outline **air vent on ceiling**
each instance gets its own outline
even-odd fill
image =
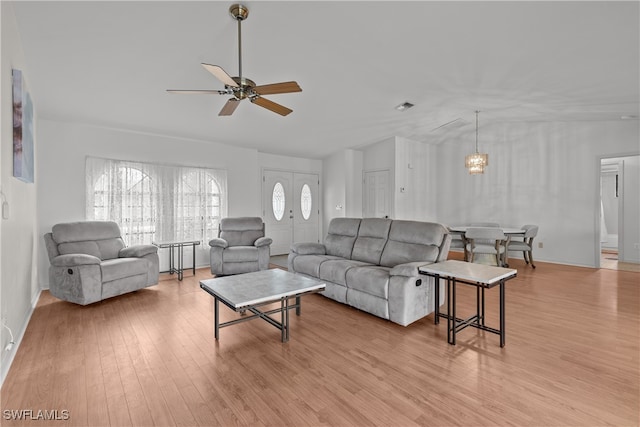
[[[410,108],[414,106],[414,104],[407,102],[405,102],[395,107],[396,110],[401,111],[405,111]]]

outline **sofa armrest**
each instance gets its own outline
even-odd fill
[[[101,261],[100,259],[94,256],[85,254],[67,254],[65,255],[60,255],[56,257],[51,260],[51,265],[55,267],[75,267],[83,265],[99,265]]]
[[[217,247],[224,248],[228,247],[228,243],[226,240],[219,238],[215,238],[209,241],[209,245],[212,247]]]
[[[258,247],[267,246],[271,245],[273,240],[271,239],[273,238],[265,237],[260,237],[255,241],[254,246]]]
[[[390,270],[389,274],[392,276],[419,277],[420,275],[418,268],[424,265],[432,264],[431,262],[419,261],[417,262],[413,262],[401,264],[397,265]]]
[[[127,247],[120,250],[118,256],[120,258],[127,258],[131,257],[136,258],[141,258],[145,256],[150,254],[157,253],[158,247],[154,245],[136,245]]]
[[[326,255],[326,249],[324,245],[319,243],[307,242],[301,242],[299,243],[295,243],[291,245],[291,251],[299,255]]]

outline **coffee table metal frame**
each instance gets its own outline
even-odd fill
[[[298,316],[301,312],[301,296],[308,294],[320,292],[325,289],[325,285],[317,280],[295,275],[301,280],[309,283],[318,282],[313,285],[298,289],[271,295],[266,295],[246,301],[234,302],[217,290],[213,288],[215,281],[228,278],[224,277],[211,279],[200,282],[200,287],[214,297],[214,338],[219,341],[219,329],[225,327],[255,319],[261,318],[281,331],[281,339],[283,343],[288,342],[290,337],[290,325],[289,310],[295,309]],[[219,318],[219,301],[229,308],[242,314],[248,311],[254,314],[229,321],[220,323]],[[276,275],[284,274],[289,275],[294,274],[278,269],[273,269],[255,273],[248,273],[232,276],[235,279],[250,281],[257,273],[272,272]],[[266,311],[261,311],[258,307],[280,302],[280,307]],[[270,315],[280,312],[280,322]],[[295,297],[295,305],[289,302]]]
[[[418,269],[420,273],[435,278],[435,298],[434,323],[439,324],[440,317],[447,318],[447,342],[452,345],[456,345],[456,333],[469,326],[500,335],[500,347],[505,347],[505,282],[517,276],[517,270],[453,260],[448,260],[443,262],[423,266]],[[465,320],[456,316],[456,283],[476,286],[476,313]],[[490,289],[499,285],[499,330],[485,325],[485,289]],[[439,300],[439,282],[441,278],[447,281],[447,314],[440,313]]]
[[[172,274],[176,273],[179,281],[182,281],[184,269],[183,264],[183,250],[185,246],[192,246],[193,254],[193,259],[192,268],[193,274],[195,277],[196,263],[196,254],[195,247],[201,243],[200,241],[172,241],[170,242],[153,242],[151,243],[161,249],[168,248],[169,250],[169,270],[160,272],[161,273],[168,273]],[[177,251],[177,263],[173,260]]]

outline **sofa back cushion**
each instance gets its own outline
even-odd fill
[[[421,261],[430,262],[436,262],[440,252],[440,248],[448,231],[443,225],[435,223],[398,220],[393,220],[389,232],[389,237],[382,254],[380,264],[386,267],[393,267],[399,264]]]
[[[126,246],[121,238],[119,226],[115,222],[107,221],[84,221],[80,222],[64,223],[53,225],[51,237],[57,245],[58,254],[86,254],[98,257],[102,260],[117,258],[120,250]]]
[[[364,218],[361,222],[357,237],[354,244],[351,259],[379,265],[382,253],[387,241],[392,220],[379,218]]]
[[[326,254],[329,255],[342,257],[350,260],[354,243],[358,234],[359,226],[360,228],[361,219],[355,218],[335,218],[330,221],[327,237],[326,235],[324,244],[326,249]]]
[[[221,219],[219,227],[219,237],[227,241],[229,246],[253,246],[257,239],[265,236],[263,219],[259,217],[237,217],[235,218],[225,218]]]

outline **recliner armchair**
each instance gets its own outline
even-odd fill
[[[108,298],[137,290],[158,283],[159,273],[159,261],[157,253],[158,247],[151,245],[138,245],[126,247],[117,223],[109,221],[85,221],[81,222],[62,223],[54,225],[51,232],[44,235],[46,247],[51,265],[49,269],[49,292],[59,299],[83,305],[90,304]]]
[[[240,217],[236,218],[222,218],[219,225],[218,238],[213,239],[209,242],[210,248],[210,259],[211,273],[215,275],[228,275],[252,272],[268,269],[270,256],[270,246],[273,240],[265,236],[265,226],[260,217]]]

